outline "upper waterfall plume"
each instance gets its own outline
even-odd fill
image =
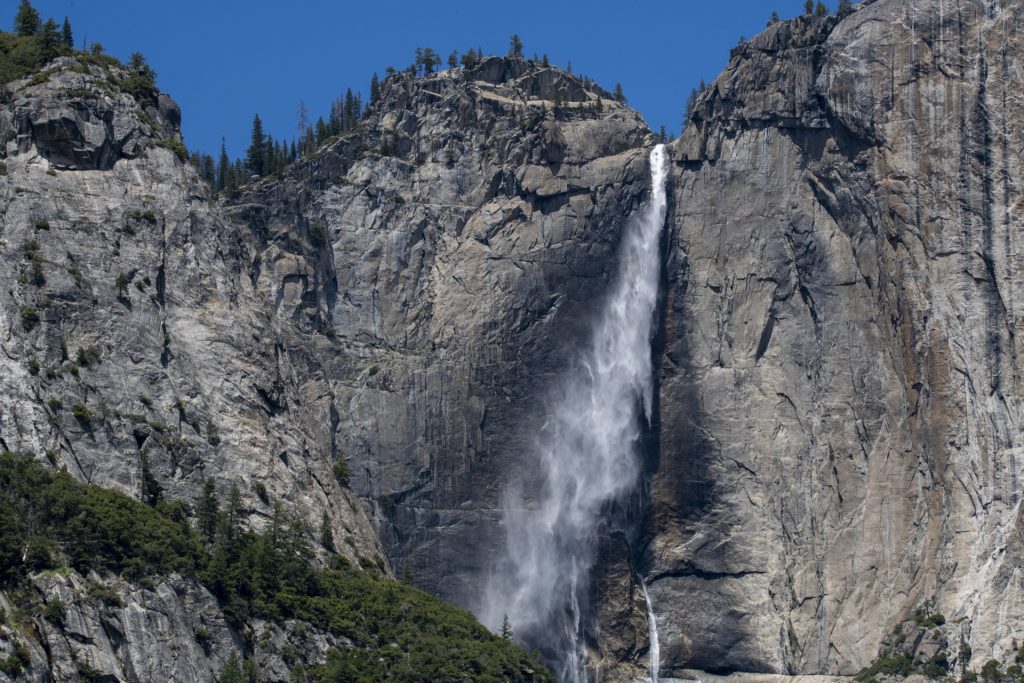
[[[660,241],[666,213],[666,152],[660,144],[650,154],[652,197],[642,211],[630,219],[624,234],[617,274],[594,328],[590,346],[567,375],[551,401],[549,418],[540,430],[537,446],[538,463],[544,484],[539,492],[525,491],[521,483],[510,485],[505,498],[506,556],[491,578],[481,615],[487,624],[495,626],[507,615],[515,631],[528,646],[537,647],[551,661],[560,680],[575,683],[587,680],[585,632],[586,602],[598,531],[607,507],[635,489],[641,469],[637,449],[642,419],[650,419],[653,389],[651,343],[660,279]]]

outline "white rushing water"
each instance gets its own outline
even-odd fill
[[[587,682],[585,638],[587,601],[598,533],[610,506],[634,492],[642,469],[637,448],[643,420],[650,420],[653,389],[651,342],[660,281],[660,241],[665,218],[667,165],[664,147],[660,144],[650,154],[652,193],[650,202],[630,219],[624,233],[617,273],[594,327],[591,342],[551,400],[548,419],[537,435],[538,470],[534,473],[543,484],[540,490],[513,483],[506,492],[504,516],[507,534],[506,555],[489,582],[480,616],[493,629],[507,616],[519,640],[540,651],[563,683]]]
[[[657,624],[651,601],[644,581],[640,576],[640,583],[645,600],[649,630],[650,678],[650,683],[658,683],[659,679],[660,645],[658,638]]]

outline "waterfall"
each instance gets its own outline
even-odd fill
[[[640,576],[640,583],[645,600],[649,631],[650,676],[650,683],[658,683],[659,679],[660,645],[658,638],[657,624],[651,601],[644,580]]]
[[[608,508],[635,490],[641,470],[637,447],[643,419],[649,421],[653,395],[651,344],[660,280],[660,240],[666,212],[667,156],[662,144],[650,153],[652,196],[648,204],[629,220],[624,232],[616,278],[596,320],[590,343],[552,397],[546,422],[538,427],[536,476],[543,484],[529,487],[521,481],[510,485],[505,491],[504,518],[507,535],[506,554],[489,580],[480,617],[493,629],[507,616],[519,640],[539,651],[563,683],[584,683],[588,680],[587,625],[590,578],[600,526],[606,520]]]

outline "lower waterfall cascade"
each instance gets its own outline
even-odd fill
[[[659,679],[660,645],[658,637],[657,623],[656,618],[645,582],[642,577],[639,577],[641,587],[645,602],[649,633],[649,649],[650,663],[649,667],[651,683],[658,683]]]
[[[587,605],[599,531],[611,506],[636,491],[642,470],[638,446],[644,421],[650,422],[654,388],[651,347],[661,278],[661,238],[667,211],[666,187],[668,164],[664,145],[658,145],[650,152],[651,200],[626,222],[616,277],[595,323],[590,343],[551,397],[548,419],[538,431],[536,451],[542,487],[528,490],[520,480],[508,485],[503,503],[507,537],[505,553],[490,576],[479,615],[485,624],[495,629],[507,617],[519,641],[538,649],[562,683],[585,683],[591,680],[586,636]],[[652,681],[657,677],[657,640],[652,642]],[[652,636],[657,626],[651,620]]]

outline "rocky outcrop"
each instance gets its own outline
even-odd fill
[[[296,663],[321,661],[330,648],[351,646],[345,640],[320,631],[303,622],[289,620],[277,623],[254,619],[243,632],[229,624],[215,597],[196,582],[174,575],[142,585],[93,574],[87,578],[73,573],[44,573],[34,578],[32,588],[42,599],[34,613],[21,613],[3,593],[0,600],[6,623],[0,625],[0,658],[14,657],[21,663],[20,674],[8,677],[0,670],[0,680],[49,681],[53,680],[164,681],[181,683],[218,680],[232,652],[240,663],[250,653],[263,681],[288,681]]]
[[[1023,122],[1015,104],[1021,88],[1021,7],[1010,3],[885,0],[861,6],[845,17],[805,18],[777,24],[735,51],[725,73],[701,96],[693,123],[673,148],[676,170],[660,382],[660,408],[642,563],[661,629],[662,671],[667,675],[687,669],[789,673],[853,673],[872,660],[892,628],[926,604],[957,623],[979,666],[990,657],[1006,660],[1024,628],[1020,571],[1020,386],[1017,235]]]

